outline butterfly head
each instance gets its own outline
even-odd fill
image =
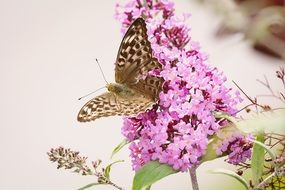
[[[107,88],[109,92],[111,92],[120,96],[132,95],[133,93],[133,91],[125,85],[116,83],[110,83],[106,85],[106,89]]]
[[[115,91],[114,90],[114,85],[112,83],[108,83],[106,86],[107,90],[111,92]]]
[[[106,87],[110,93],[111,92],[118,94],[123,91],[123,89],[122,85],[114,83],[108,83],[106,86]]]

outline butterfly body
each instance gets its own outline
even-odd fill
[[[138,18],[131,25],[122,40],[118,53],[115,66],[115,79],[116,83],[110,83],[106,85],[108,92],[102,94],[92,99],[82,107],[77,117],[78,121],[83,122],[91,121],[101,117],[105,117],[117,115],[134,116],[151,108],[158,101],[159,93],[162,87],[163,79],[159,77],[149,75],[149,72],[155,69],[161,69],[161,65],[158,61],[152,54],[151,44],[148,40],[146,24],[142,18]]]
[[[106,87],[107,88],[109,92],[116,94],[118,96],[131,96],[135,95],[134,91],[126,86],[127,85],[115,83],[109,83],[111,84],[107,84]]]

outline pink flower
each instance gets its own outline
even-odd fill
[[[233,127],[232,129],[218,132],[217,134],[219,139],[215,145],[216,153],[218,155],[228,155],[227,162],[231,164],[238,165],[239,163],[244,162],[251,157],[251,149],[253,145],[252,140],[254,139],[252,135],[249,135],[243,134]]]
[[[150,160],[157,160],[162,163],[166,163],[170,165],[175,169],[185,171],[195,165],[199,164],[201,157],[205,154],[210,136],[214,134],[223,127],[219,121],[213,116],[213,111],[220,111],[232,114],[236,112],[236,104],[240,102],[239,95],[231,95],[231,90],[225,87],[224,83],[226,79],[222,72],[206,63],[207,59],[206,55],[200,51],[200,47],[198,43],[191,40],[189,33],[190,29],[185,23],[189,16],[185,14],[182,18],[174,17],[174,6],[173,2],[166,0],[155,1],[151,0],[147,0],[147,6],[143,5],[143,1],[136,0],[131,0],[124,6],[116,5],[116,17],[122,24],[122,31],[126,31],[126,28],[137,18],[141,16],[145,18],[148,30],[148,36],[151,43],[154,55],[162,65],[163,69],[159,72],[154,71],[149,73],[163,78],[165,82],[159,96],[159,103],[151,110],[140,114],[134,118],[124,118],[124,125],[122,131],[123,135],[132,142],[130,148],[134,171],[138,169]],[[233,161],[236,157],[234,153],[241,150],[232,145]]]

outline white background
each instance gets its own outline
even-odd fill
[[[44,190],[57,189],[69,190],[78,188],[93,181],[93,177],[82,177],[64,170],[56,170],[55,166],[49,162],[46,153],[51,147],[63,146],[78,150],[92,160],[100,158],[108,162],[111,151],[124,137],[120,134],[122,123],[121,117],[103,118],[92,123],[81,124],[76,121],[77,112],[90,97],[78,102],[77,98],[89,92],[106,85],[93,58],[98,58],[109,82],[114,80],[114,64],[118,47],[121,40],[120,23],[113,18],[115,1],[75,0],[0,0],[0,85],[1,89],[0,102],[1,119],[0,124],[0,189],[10,190],[19,189],[29,190],[38,189]],[[224,71],[229,80],[234,80],[251,96],[268,92],[255,79],[262,79],[264,74],[270,77],[275,75],[275,71],[283,62],[256,52],[251,49],[248,41],[241,41],[242,37],[237,35],[223,39],[216,38],[214,34],[217,28],[219,21],[218,17],[193,1],[188,0],[176,0],[177,13],[188,12],[192,13],[190,24],[192,28],[191,35],[194,39],[200,42],[203,50],[210,54],[210,62]],[[206,174],[207,170],[225,166],[222,160],[206,163],[198,169],[198,176],[201,189],[220,189],[221,184],[224,189],[230,188],[224,182],[234,180],[218,175]],[[125,159],[126,162],[113,168],[113,181],[130,190],[133,175],[127,147],[114,158]],[[191,184],[187,172],[168,177],[154,185],[152,189],[191,189]],[[100,186],[96,189],[111,189],[111,187]],[[277,85],[276,80],[270,79],[273,86]],[[228,86],[234,87],[230,81]]]

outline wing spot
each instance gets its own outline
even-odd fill
[[[148,52],[149,48],[146,46],[142,49],[147,52]]]
[[[133,54],[132,55],[136,53],[134,49],[131,49],[129,52],[129,54]]]
[[[135,46],[136,49],[139,49],[140,48],[140,44],[138,42]]]
[[[133,27],[130,31],[129,29],[129,33],[128,36],[133,36],[135,33],[135,31]]]
[[[118,63],[125,62],[125,59],[121,58],[119,58],[118,61]]]
[[[133,39],[130,43],[130,44],[127,45],[131,47],[135,46],[136,41],[134,40]]]
[[[121,56],[125,58],[126,59],[128,55],[128,53],[126,52],[121,52]]]
[[[136,55],[140,57],[142,55],[142,51],[140,50],[139,51],[138,50],[136,54],[138,54]]]
[[[134,60],[131,58],[128,60],[128,62],[133,63]]]

